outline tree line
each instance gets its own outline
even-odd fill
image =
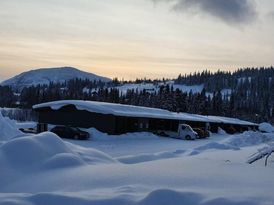
[[[173,84],[165,84],[167,79],[158,80],[144,79],[139,79],[130,82],[120,81],[117,78],[110,82],[93,81],[77,79],[72,80],[62,83],[51,83],[48,85],[41,85],[25,88],[18,94],[14,94],[11,88],[7,87],[0,87],[0,106],[10,107],[11,106],[25,108],[30,108],[35,104],[57,100],[68,100],[72,99],[85,100],[100,101],[125,104],[152,107],[165,109],[176,112],[185,112],[206,115],[218,115],[232,117],[236,117],[257,122],[266,121],[274,121],[273,115],[274,97],[274,67],[267,68],[252,68],[240,69],[234,72],[228,72],[218,71],[215,73],[208,71],[199,72],[187,75],[180,75],[173,81],[177,84],[192,85],[204,85],[204,89],[200,92],[185,92],[178,89],[174,89]],[[128,89],[125,94],[120,92],[119,86],[128,83],[153,83],[157,89],[151,90],[146,90]]]

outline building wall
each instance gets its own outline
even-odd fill
[[[128,117],[117,116],[119,117],[115,117],[116,124],[115,132],[116,134],[120,134],[130,132],[145,131],[149,131],[149,119],[147,118]]]
[[[110,134],[115,134],[115,117],[112,115],[107,115],[95,113],[88,112],[83,110],[78,110],[73,106],[67,106],[59,110],[52,110],[48,108],[46,109],[42,109],[38,111],[38,119],[39,123],[45,123],[57,125],[65,125],[77,127],[88,128],[94,127],[100,131],[103,132]]]
[[[45,123],[57,125],[65,125],[77,127],[88,128],[94,127],[95,128],[102,132],[110,134],[121,134],[129,132],[146,131],[166,130],[173,131],[177,131],[180,123],[188,124],[194,128],[206,128],[206,122],[183,121],[175,120],[161,119],[149,118],[127,117],[125,116],[123,117],[105,114],[94,113],[82,110],[77,110],[75,106],[70,105],[64,107],[59,110],[53,110],[49,108],[43,108],[36,110],[38,113],[38,119],[39,123]],[[231,131],[230,127],[232,126],[236,129],[235,132],[239,132],[244,131],[249,129],[245,126],[237,126],[229,124],[217,123],[210,123],[210,127],[212,132],[217,132],[219,127],[220,127],[227,131]]]
[[[149,119],[149,130],[153,131],[160,130],[176,131],[175,132],[178,130],[179,120],[175,120],[161,119]]]

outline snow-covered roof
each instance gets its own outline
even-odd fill
[[[220,121],[225,124],[229,124],[242,125],[259,125],[251,122],[250,122],[242,120],[236,118],[232,118],[220,116],[204,116],[207,117],[209,120],[214,121]]]
[[[139,117],[143,117],[161,119],[166,119],[188,121],[205,122],[226,123],[230,124],[249,125],[257,125],[250,122],[240,120],[235,118],[231,118],[215,116],[206,116],[194,114],[184,113],[176,113],[161,109],[138,106],[119,104],[112,103],[91,101],[71,100],[65,100],[61,101],[57,101],[39,104],[32,107],[36,110],[39,109],[49,107],[54,110],[58,110],[65,106],[73,105],[79,110],[85,110],[91,112],[105,114],[110,114],[116,116]]]
[[[69,100],[66,100],[62,101],[58,101],[45,103],[33,106],[33,109],[37,109],[42,108],[49,107],[54,110],[57,110],[65,106],[69,105],[73,105],[79,110],[84,110],[97,113],[107,114],[111,114],[117,116],[128,116],[143,117],[160,118],[173,119],[177,119],[177,117],[170,112],[166,110],[161,109],[136,106],[120,104],[111,103],[103,102],[89,101]]]

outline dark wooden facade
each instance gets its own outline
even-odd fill
[[[189,124],[192,128],[207,128],[206,122],[191,121],[187,121],[168,119],[163,119],[143,117],[125,116],[116,116],[109,114],[102,114],[88,111],[84,110],[79,110],[73,105],[68,105],[56,110],[54,110],[49,107],[45,107],[34,110],[38,113],[38,119],[39,123],[44,123],[56,125],[66,125],[75,127],[88,128],[93,127],[102,132],[110,134],[121,134],[129,132],[145,131],[166,130],[173,131],[177,131],[179,123]],[[232,126],[238,132],[247,130],[253,128],[247,126],[226,124],[220,123],[210,123],[210,132],[217,132],[219,126],[226,131],[230,131]]]
[[[35,110],[38,112],[38,122],[41,123],[46,123],[56,125],[65,125],[84,128],[89,128],[94,127],[100,131],[113,134],[114,132],[115,134],[115,116],[95,113],[90,112],[83,110],[77,110],[75,106],[73,105],[67,105],[69,106],[65,106],[58,110],[52,110],[52,109],[48,107]]]

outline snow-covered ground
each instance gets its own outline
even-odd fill
[[[203,84],[199,85],[195,85],[191,86],[177,84],[176,85],[174,81],[167,81],[166,83],[162,82],[157,84],[149,83],[131,84],[125,84],[121,86],[115,87],[120,90],[120,93],[125,95],[126,94],[128,90],[134,90],[141,91],[145,90],[148,92],[152,92],[159,91],[160,87],[164,85],[174,86],[173,87],[174,90],[178,89],[182,91],[183,92],[188,92],[192,91],[194,93],[198,93],[203,91],[204,85]]]
[[[274,140],[274,133],[247,132],[233,136],[225,134],[215,134],[208,139],[202,140],[189,141],[158,137],[149,133],[135,133],[118,136],[108,136],[93,129],[89,130],[93,138],[88,141],[63,140],[49,132],[37,135],[24,135],[15,130],[18,125],[4,118],[0,118],[0,136],[5,135],[1,138],[0,151],[0,204],[19,205],[34,205],[46,204],[55,205],[66,204],[88,205],[86,204],[99,205],[109,204],[114,205],[165,205],[169,204],[176,205],[237,205],[254,204],[272,205],[274,200],[273,157],[269,159],[269,164],[265,168],[263,159],[250,165],[246,162],[257,150],[272,144]]]
[[[189,93],[190,91],[194,93],[199,93],[203,91],[204,86],[203,84],[199,85],[194,85],[192,86],[177,84],[173,81],[165,81],[167,82],[151,83],[125,83],[125,84],[114,87],[112,88],[115,88],[119,90],[121,95],[126,95],[127,91],[129,90],[133,90],[137,92],[142,92],[140,91],[146,90],[146,92],[155,93],[153,92],[158,92],[161,86],[166,85],[173,86],[174,91],[175,90],[178,89],[182,91],[183,92],[187,92]],[[91,90],[87,88],[85,88],[84,87],[83,92],[89,93],[90,92],[96,92],[99,90],[97,89],[93,89]],[[110,89],[113,87],[109,88]]]
[[[179,89],[180,91],[190,93],[188,92],[197,93],[201,93],[204,88],[204,84],[196,85],[191,85],[177,84],[173,81],[166,81],[168,82],[152,83],[127,83],[119,86],[113,87],[111,87],[108,89],[115,88],[119,90],[121,95],[126,95],[129,90],[133,90],[137,92],[140,92],[145,90],[146,92],[151,93],[158,92],[161,86],[166,85],[172,86],[174,90]],[[230,97],[232,90],[230,89],[224,89],[220,91],[223,96],[225,96]],[[87,93],[92,92],[98,92],[99,89],[91,89],[85,88],[84,87],[83,92]],[[207,91],[206,95],[212,97],[213,97],[213,93]]]

